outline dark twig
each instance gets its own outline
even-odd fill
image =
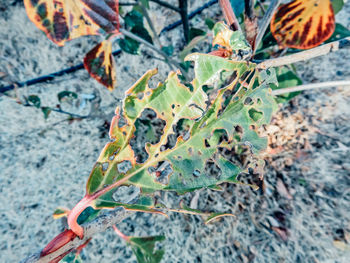
[[[244,20],[245,28],[245,33],[247,41],[249,42],[253,50],[255,49],[256,38],[258,33],[258,20],[254,12],[254,0],[245,0],[245,16]]]
[[[180,8],[173,6],[170,4],[164,1],[158,0],[150,0],[150,1],[158,4],[165,7],[177,12],[180,13]]]
[[[189,41],[189,26],[188,11],[188,1],[186,0],[179,0],[179,5],[181,18],[183,26],[184,35],[185,39],[185,42],[188,43]]]
[[[280,0],[271,0],[270,6],[262,19],[260,25],[259,24],[258,34],[255,41],[255,46],[253,52],[254,55],[256,51],[259,46],[262,39],[264,35],[274,13],[278,6],[279,6]]]

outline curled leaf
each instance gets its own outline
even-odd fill
[[[61,217],[66,217],[68,214],[70,210],[66,208],[63,208],[60,207],[56,208],[56,209],[53,214],[53,218],[56,219],[63,218]]]
[[[287,4],[281,5],[272,17],[270,26],[272,34],[281,47],[290,47],[300,49],[307,49],[315,47],[319,45],[331,36],[335,28],[335,20],[333,8],[330,0],[296,0]]]
[[[95,46],[92,50],[87,53],[84,59],[84,66],[91,76],[110,90],[113,90],[116,84],[116,75],[115,64],[114,59],[112,55],[112,45],[111,41],[105,40],[104,41]]]

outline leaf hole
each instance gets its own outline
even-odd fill
[[[258,121],[263,117],[263,113],[253,108],[252,108],[250,109],[249,109],[248,113],[251,119],[256,122]]]
[[[139,92],[138,94],[137,92],[137,98],[140,100],[142,100],[144,96],[144,93],[143,92]]]
[[[253,101],[251,97],[247,97],[244,102],[244,105],[252,105],[253,103]]]
[[[109,163],[108,162],[104,162],[103,164],[102,162],[102,171],[107,171],[108,167],[109,167]]]
[[[122,162],[117,165],[118,172],[122,174],[126,174],[132,167],[132,165],[130,161],[128,160],[126,160]]]
[[[140,193],[140,189],[138,187],[131,185],[129,186],[119,186],[113,194],[112,197],[114,201],[122,203],[130,203],[134,200],[137,199]]]
[[[167,185],[169,182],[169,176],[173,173],[173,169],[169,161],[162,161],[157,164],[158,165],[154,168],[154,172],[152,174],[156,176],[155,181],[160,183],[164,185]]]
[[[197,168],[195,171],[194,169],[193,176],[195,177],[199,177],[201,173],[200,172]]]

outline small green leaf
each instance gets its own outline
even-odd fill
[[[331,0],[332,6],[335,14],[336,14],[342,9],[344,5],[344,1],[342,0]]]
[[[171,45],[167,46],[162,46],[162,48],[161,48],[163,52],[165,52],[168,56],[172,56],[174,51],[174,47]]]
[[[215,220],[222,217],[227,216],[235,217],[235,215],[228,213],[213,213],[206,219],[205,224],[206,224],[210,223]]]
[[[206,18],[205,20],[205,24],[208,26],[209,30],[212,30],[215,24],[214,20],[210,19],[211,18]]]
[[[77,99],[78,97],[78,96],[75,92],[67,91],[61,91],[63,92],[59,92],[57,96],[58,96],[59,103],[60,102],[61,102],[67,99]]]
[[[120,47],[124,52],[135,55],[139,54],[139,48],[140,44],[135,40],[128,37],[123,38],[125,39],[119,39],[118,43]]]
[[[149,9],[150,8],[149,4],[149,0],[140,0],[140,1],[145,8]]]
[[[271,88],[274,90],[280,89],[297,86],[302,84],[302,80],[297,76],[295,72],[288,67],[284,66],[282,67],[276,68],[276,71],[278,86],[275,84],[271,84]],[[280,95],[275,98],[277,103],[285,103],[287,102],[299,94],[301,93],[299,92],[291,92],[293,93],[288,93],[281,95]]]
[[[95,209],[91,207],[87,207],[79,216],[77,220],[78,225],[79,224],[82,224],[86,222],[88,222],[94,219],[100,211],[101,210],[95,210]]]
[[[41,109],[44,115],[44,117],[46,120],[49,116],[52,110],[50,107],[41,107]]]
[[[40,108],[41,102],[39,97],[35,95],[31,95],[28,98],[28,102],[29,100],[30,104],[37,108]]]
[[[131,32],[145,40],[150,43],[154,43],[153,42],[152,38],[146,29],[141,25],[138,25],[134,26],[131,30]]]
[[[134,28],[132,27],[139,25],[143,25],[143,16],[140,12],[133,9],[133,10],[127,13],[124,19],[125,24],[130,28]]]
[[[190,41],[196,37],[198,36],[202,36],[206,35],[206,32],[200,29],[192,27],[191,29],[190,27],[189,34],[189,39]]]
[[[334,32],[330,38],[326,41],[324,42],[327,43],[339,40],[343,38],[348,37],[350,36],[350,30],[342,25],[338,23],[336,23],[335,31]]]
[[[60,261],[58,262],[63,263],[81,263],[83,262],[82,259],[79,254],[78,254],[74,252],[70,253],[66,256]]]
[[[159,263],[161,260],[164,254],[164,250],[163,249],[159,250],[155,250],[155,246],[156,242],[161,242],[165,240],[165,236],[152,236],[148,237],[130,237],[128,242],[132,249],[137,259],[137,263]]]

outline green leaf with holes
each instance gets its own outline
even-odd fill
[[[236,182],[237,175],[250,167],[255,168],[258,153],[266,147],[266,138],[260,138],[252,127],[259,127],[270,122],[272,114],[277,107],[268,87],[273,78],[259,78],[260,73],[252,63],[234,61],[211,55],[195,53],[188,56],[186,60],[194,62],[195,77],[191,83],[182,83],[176,72],[171,72],[165,82],[160,84],[155,88],[149,86],[149,81],[158,71],[153,69],[145,73],[126,93],[122,108],[117,108],[116,115],[112,120],[110,132],[111,142],[107,144],[101,153],[87,183],[87,195],[95,197],[94,208],[110,208],[120,206],[127,207],[113,198],[113,193],[119,185],[133,185],[140,188],[143,193],[151,193],[157,190],[169,190],[183,193],[206,187],[212,187],[225,182]],[[145,116],[152,116],[154,122],[163,125],[158,138],[148,135],[148,125],[140,132],[140,120]],[[134,140],[135,135],[145,135],[145,142],[140,149],[145,153],[145,159],[139,159]],[[215,86],[217,90],[215,99],[210,99],[203,86]],[[223,76],[229,77],[230,81],[220,87],[216,87],[223,80]],[[140,207],[140,211],[147,211],[147,207]],[[250,162],[241,162],[247,158]],[[252,84],[261,83],[256,87]]]

